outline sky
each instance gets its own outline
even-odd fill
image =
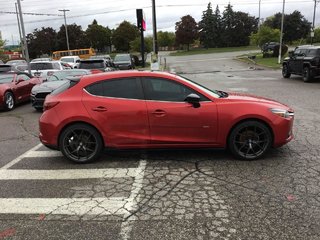
[[[27,13],[23,15],[26,34],[33,32],[35,28],[51,27],[58,31],[60,27],[64,22],[63,13],[58,10],[67,9],[70,11],[66,12],[67,20],[67,24],[74,24],[81,25],[84,31],[95,18],[101,25],[111,28],[116,28],[124,19],[136,25],[136,9],[141,8],[144,10],[147,24],[147,30],[146,35],[152,35],[152,0],[21,0],[22,12]],[[201,20],[202,12],[206,10],[209,0],[176,0],[172,1],[166,0],[155,0],[156,5],[157,31],[174,31],[175,24],[183,16],[188,14],[192,16],[197,22]],[[18,43],[19,33],[16,14],[10,14],[7,12],[15,12],[15,4],[16,0],[0,0],[0,32],[7,45]],[[218,4],[221,14],[229,2],[233,7],[234,11],[240,11],[248,13],[252,16],[259,17],[259,0],[215,0],[211,2],[214,10]],[[285,13],[289,14],[296,10],[300,11],[311,23],[313,19],[314,0],[285,0]],[[261,5],[260,18],[264,19],[278,12],[282,12],[283,0],[260,0]],[[320,3],[318,3],[315,21],[316,26],[320,26]]]

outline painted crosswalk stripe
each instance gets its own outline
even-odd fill
[[[42,214],[65,215],[97,215],[124,214],[128,212],[122,207],[126,204],[126,199],[122,198],[24,198],[0,198],[0,214]]]
[[[17,180],[21,179],[28,180],[47,180],[78,179],[84,179],[107,178],[121,178],[136,177],[137,168],[115,168],[113,169],[109,168],[106,169],[74,169],[52,170],[31,170],[9,169],[0,169],[0,180]]]

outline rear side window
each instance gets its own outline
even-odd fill
[[[104,64],[102,60],[101,62],[81,62],[79,68],[82,69],[89,69],[104,68]]]
[[[86,87],[86,91],[93,95],[97,96],[110,97],[118,98],[135,99],[144,99],[141,83],[139,79],[135,78],[120,78],[118,79],[108,80],[96,83]]]
[[[31,69],[32,70],[40,70],[53,69],[53,67],[52,63],[30,63]]]

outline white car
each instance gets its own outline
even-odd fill
[[[80,61],[81,60],[79,56],[64,56],[66,57],[62,57],[61,56],[60,61],[68,63],[72,68],[78,68]]]
[[[31,74],[37,77],[41,77],[46,78],[49,76],[50,76],[56,71],[64,70],[67,69],[71,69],[71,67],[69,64],[59,61],[40,61],[38,62],[31,62],[30,65],[31,70]]]

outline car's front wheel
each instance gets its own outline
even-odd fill
[[[284,78],[288,78],[292,75],[291,74],[289,70],[289,68],[287,64],[284,64],[282,68],[282,75]]]
[[[101,137],[98,131],[94,128],[88,125],[78,123],[80,124],[74,124],[64,129],[60,136],[59,141],[59,146],[61,151],[65,157],[72,161],[79,163],[87,163],[92,161],[100,157],[103,147],[103,142]]]
[[[234,127],[230,134],[228,141],[228,145],[229,149],[233,155],[237,158],[245,160],[254,160],[259,158],[263,156],[267,151],[270,147],[272,143],[272,135],[268,127],[264,124],[258,121],[250,120],[251,121],[246,121],[239,124]]]
[[[5,108],[10,111],[11,110],[15,107],[15,102],[13,94],[10,92],[6,92],[4,96]]]
[[[303,72],[303,78],[304,82],[311,82],[313,80],[313,76],[312,72],[309,67],[304,67]]]

